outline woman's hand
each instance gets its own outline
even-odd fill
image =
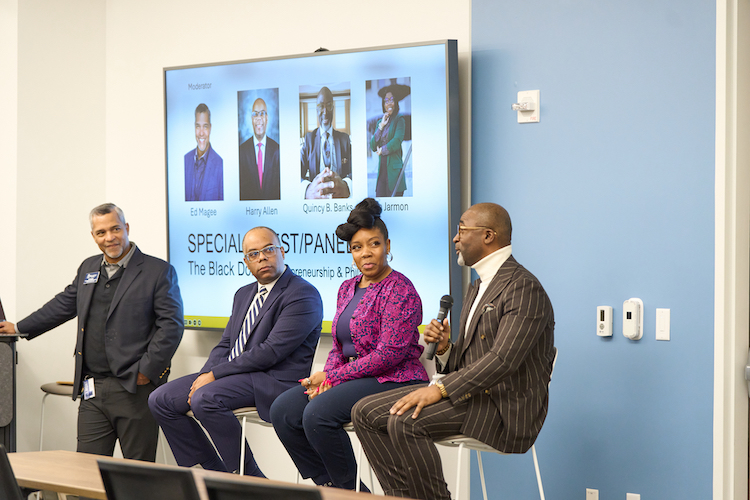
[[[320,384],[314,392],[310,393],[308,393],[308,398],[310,401],[332,387],[331,383],[326,379]]]
[[[319,394],[330,388],[331,384],[327,380],[327,374],[323,371],[317,371],[309,377],[301,380],[301,385],[307,388],[306,393],[311,400]]]
[[[379,129],[382,130],[386,127],[389,122],[391,115],[390,113],[386,112],[383,116],[383,117],[379,125]]]

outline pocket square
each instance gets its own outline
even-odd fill
[[[492,311],[496,308],[495,307],[493,304],[487,304],[483,307],[482,314],[483,314],[487,312]]]

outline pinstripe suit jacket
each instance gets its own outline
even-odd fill
[[[442,381],[454,406],[464,402],[469,405],[461,432],[506,453],[524,453],[533,445],[546,417],[548,401],[548,387],[554,355],[554,319],[552,305],[540,282],[511,256],[500,268],[480,300],[470,324],[466,325],[468,315],[478,291],[478,282],[473,283],[466,295],[461,315],[458,336],[444,371],[448,373]]]

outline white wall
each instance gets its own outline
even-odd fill
[[[88,210],[105,200],[104,141],[105,6],[97,0],[58,2],[42,0],[26,0],[17,3],[17,175],[14,268],[16,272],[15,289],[8,287],[3,279],[0,285],[0,296],[14,296],[15,304],[8,318],[14,321],[24,317],[72,281],[77,267],[84,258],[99,251],[89,235]],[[58,380],[72,380],[75,323],[70,322],[37,341],[19,343],[18,388],[18,450],[30,450],[38,447],[38,429],[41,394],[39,385]],[[51,397],[47,423],[47,448],[75,449],[75,402]]]
[[[0,270],[17,269],[16,287],[4,279],[0,283],[0,297],[15,296],[12,319],[21,319],[70,282],[81,259],[97,251],[88,234],[87,211],[98,203],[110,200],[123,208],[131,228],[131,237],[146,253],[166,257],[163,90],[162,67],[307,53],[322,46],[334,50],[452,38],[458,40],[461,91],[462,163],[467,180],[470,154],[470,0],[425,0],[364,3],[339,0],[313,3],[291,0],[281,2],[165,0],[89,1],[24,0],[18,7],[18,186],[10,200],[17,207],[16,256],[4,251]],[[20,343],[18,451],[34,450],[38,444],[39,384],[73,377],[74,324],[70,322],[36,341]],[[75,402],[49,397],[45,449],[75,449]],[[199,369],[211,347],[217,342],[219,335],[187,330],[173,363],[173,378]],[[260,464],[273,478],[293,480],[292,465],[275,436],[266,432],[254,438]],[[12,10],[17,0],[0,0]]]
[[[4,119],[0,121],[0,134],[4,161],[0,162],[0,236],[0,242],[0,273],[1,279],[0,294],[6,315],[14,317],[16,300],[15,292],[16,276],[15,264],[16,258],[16,248],[14,235],[16,234],[17,177],[16,173],[17,151],[17,115],[18,106],[16,96],[18,89],[17,82],[18,50],[18,0],[0,0],[0,61],[4,62],[3,78],[0,78],[0,107],[3,111]]]

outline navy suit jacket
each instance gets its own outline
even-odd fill
[[[279,144],[266,135],[265,154],[263,161],[263,180],[262,189],[259,180],[255,147],[252,135],[248,140],[242,143],[239,150],[240,190],[240,200],[280,200],[280,163]]]
[[[184,158],[185,174],[185,201],[200,201],[223,200],[223,160],[210,145],[203,178],[202,188],[195,200],[189,198],[194,181],[196,148],[187,153]]]
[[[183,306],[174,268],[165,261],[144,254],[136,247],[133,256],[124,270],[111,304],[106,322],[105,347],[111,372],[129,392],[135,393],[138,371],[148,377],[154,385],[159,386],[167,381],[171,359],[179,344],[184,330]],[[17,326],[20,332],[29,334],[29,340],[77,316],[78,320],[77,340],[75,354],[75,375],[73,400],[81,393],[83,370],[83,346],[84,332],[95,284],[84,284],[87,273],[100,272],[103,256],[99,254],[86,259],[81,265],[73,282],[38,310],[19,322]]]
[[[228,357],[237,340],[246,314],[258,290],[258,282],[240,288],[235,294],[231,317],[218,344],[211,352],[200,373],[212,372],[217,379],[230,375],[245,374],[248,380],[242,382],[249,384],[255,395],[255,404],[261,417],[268,422],[270,405],[279,394],[298,384],[300,379],[309,376],[315,350],[320,334],[323,315],[322,301],[318,289],[295,274],[287,267],[267,297],[253,326],[243,353],[229,362]]]
[[[321,151],[319,128],[316,129],[306,134],[304,140],[301,150],[301,172],[302,180],[307,180],[311,181],[321,172],[324,167],[320,165]],[[351,179],[351,145],[349,136],[345,133],[333,129],[334,152],[337,163],[331,168],[343,179],[347,177]]]

